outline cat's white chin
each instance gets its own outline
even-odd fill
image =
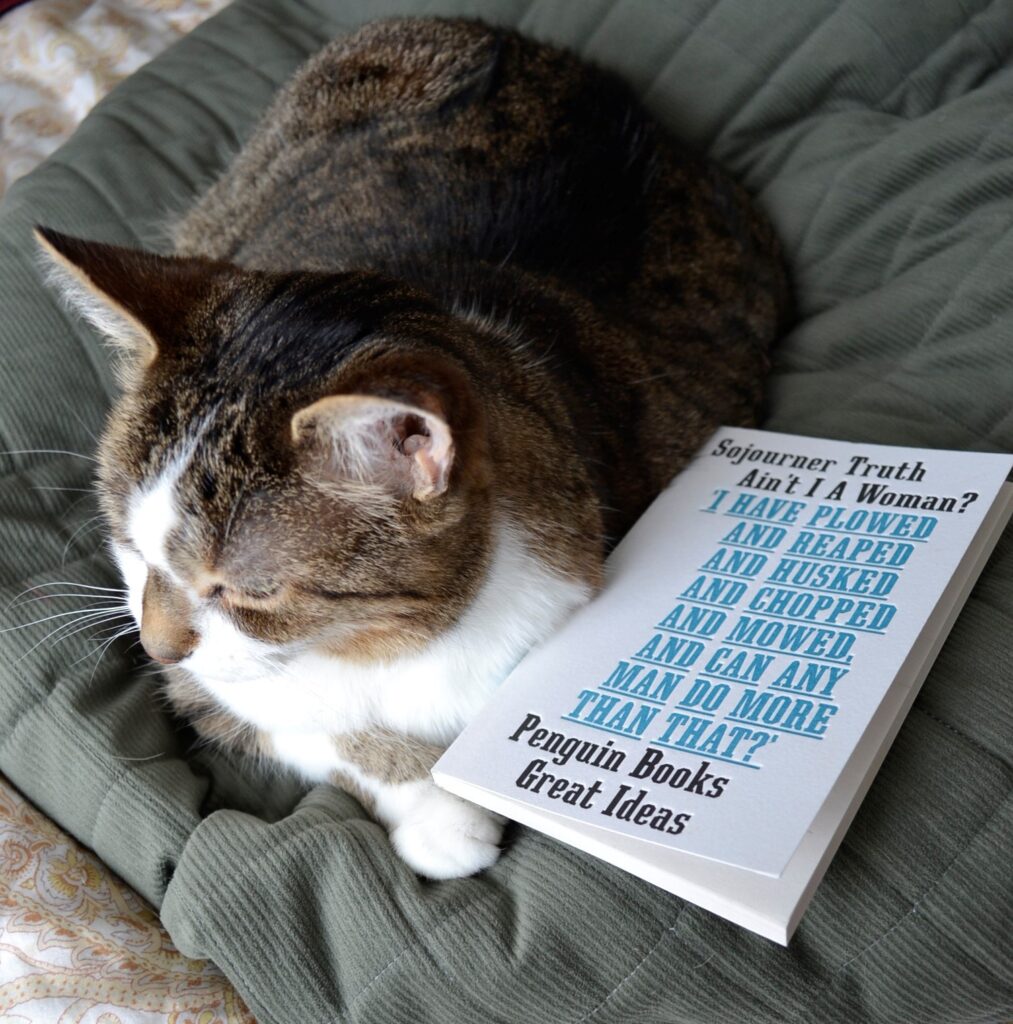
[[[499,844],[505,819],[456,797],[427,782],[411,784],[416,790],[415,798],[396,825],[388,819],[391,842],[402,859],[417,873],[430,879],[443,880],[469,876],[494,865],[500,854]]]

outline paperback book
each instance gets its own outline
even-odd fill
[[[448,790],[591,853],[777,942],[787,943],[1013,508],[1012,456],[857,444],[737,428],[721,428],[646,512],[608,558],[605,589],[549,639],[528,654],[432,770],[437,783]]]

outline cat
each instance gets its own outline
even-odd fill
[[[63,295],[118,349],[122,394],[111,414],[99,449],[101,502],[144,650],[165,668],[167,696],[201,735],[284,764],[310,781],[332,781],[352,791],[384,826],[404,862],[431,879],[464,876],[492,865],[499,854],[503,820],[434,787],[428,769],[521,656],[603,586],[603,557],[717,425],[754,423],[771,346],[784,322],[788,288],[775,236],[739,185],[667,136],[617,78],[561,50],[476,21],[427,19],[377,21],[324,47],[285,86],[229,167],[175,227],[174,254],[162,257],[37,229]]]

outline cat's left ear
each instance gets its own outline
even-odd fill
[[[298,411],[291,420],[292,439],[297,447],[315,452],[322,460],[325,472],[337,478],[382,485],[425,502],[447,491],[454,455],[454,446],[450,428],[442,416],[414,405],[372,395],[351,394],[328,396]]]
[[[143,366],[152,362],[177,331],[184,313],[209,276],[210,262],[202,259],[167,257],[73,237],[42,227],[36,227],[35,236],[51,270],[51,276],[66,302],[99,330],[112,345]]]

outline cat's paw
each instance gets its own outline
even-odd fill
[[[432,879],[448,879],[468,876],[491,866],[497,860],[504,819],[433,786],[429,786],[426,791],[412,806],[390,833],[391,842],[403,860],[419,874]]]

